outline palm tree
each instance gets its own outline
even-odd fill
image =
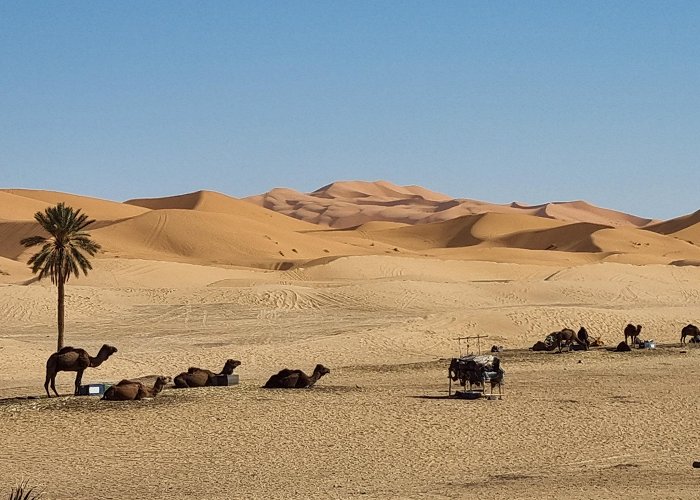
[[[65,299],[64,286],[73,273],[77,278],[80,269],[85,275],[93,267],[84,253],[94,256],[101,247],[95,242],[90,239],[90,234],[83,231],[86,227],[95,222],[95,220],[89,220],[87,215],[81,213],[81,209],[75,210],[61,202],[55,206],[46,208],[43,212],[37,212],[34,217],[50,237],[34,236],[22,239],[20,243],[26,247],[43,245],[40,251],[31,257],[28,262],[34,274],[38,274],[39,280],[49,275],[52,283],[58,286],[58,334],[57,351],[63,347],[64,331],[64,305]]]

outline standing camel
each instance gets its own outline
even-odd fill
[[[237,360],[228,359],[225,364],[221,372],[217,374],[209,370],[194,367],[190,367],[187,372],[183,372],[176,376],[174,380],[175,386],[178,388],[182,388],[201,387],[214,385],[212,380],[218,375],[231,375],[236,367],[240,366],[241,362]]]
[[[170,381],[170,377],[159,376],[156,380],[152,388],[147,388],[143,383],[127,379],[123,380],[107,389],[102,398],[104,400],[116,401],[139,400],[146,398],[153,398],[162,391],[163,387]]]
[[[99,366],[113,354],[117,352],[117,348],[104,343],[95,357],[90,356],[84,349],[67,346],[63,348],[49,357],[46,363],[46,377],[44,386],[48,397],[51,397],[49,390],[49,382],[54,393],[58,396],[55,386],[55,380],[56,376],[59,371],[76,371],[74,395],[78,395],[82,377],[84,370],[90,367],[94,368]]]
[[[638,337],[642,329],[642,325],[635,326],[631,324],[627,324],[624,329],[625,343],[628,343],[628,337],[632,339],[633,346],[639,341]]]
[[[323,376],[330,373],[330,369],[326,368],[321,364],[317,364],[312,375],[310,377],[300,370],[296,370],[284,369],[276,374],[271,376],[264,386],[264,388],[310,388]]]
[[[682,328],[681,334],[681,338],[680,340],[681,344],[685,344],[685,336],[689,336],[693,339],[700,334],[700,328],[692,324],[689,324]]]

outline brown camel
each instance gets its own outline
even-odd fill
[[[568,347],[574,343],[582,345],[587,349],[588,345],[588,334],[585,328],[581,327],[578,334],[571,329],[565,328],[557,332],[554,332],[548,336],[552,344],[561,352],[563,347]]]
[[[685,336],[689,336],[693,339],[700,334],[700,328],[692,324],[689,324],[682,328],[681,335],[681,341],[680,339],[681,344],[685,344]]]
[[[642,325],[635,326],[631,324],[627,324],[624,330],[625,343],[628,343],[628,337],[632,339],[632,345],[634,345],[639,341],[638,337],[642,329]]]
[[[174,378],[174,383],[177,388],[182,388],[201,387],[214,385],[212,380],[218,375],[231,375],[236,367],[240,366],[241,362],[237,360],[228,359],[225,364],[221,372],[217,374],[209,370],[194,367],[190,367],[187,372],[182,372]]]
[[[310,377],[300,370],[296,370],[284,369],[272,376],[270,378],[263,387],[266,388],[310,388],[323,376],[330,373],[330,369],[326,368],[321,364],[317,364],[311,376]]]
[[[89,367],[98,367],[112,355],[117,352],[117,348],[106,344],[104,344],[100,349],[96,357],[92,357],[83,349],[67,346],[63,348],[49,357],[46,364],[46,377],[44,386],[48,397],[51,397],[49,390],[49,382],[54,393],[58,396],[55,386],[55,380],[56,376],[59,371],[76,371],[75,386],[74,394],[78,395],[82,377],[84,370]]]
[[[146,398],[153,398],[160,393],[165,385],[170,382],[170,377],[160,376],[156,380],[154,385],[149,390],[143,383],[126,379],[121,381],[107,389],[102,398],[104,400],[116,401],[139,400]]]

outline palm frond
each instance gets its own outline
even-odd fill
[[[41,492],[37,492],[33,487],[29,489],[28,481],[22,481],[18,486],[13,488],[10,494],[9,500],[39,500],[43,494]]]
[[[102,247],[90,238],[90,234],[82,230],[95,221],[79,210],[73,209],[62,202],[35,214],[35,219],[44,230],[49,234],[49,238],[42,236],[31,236],[20,241],[26,247],[43,245],[41,249],[29,259],[28,264],[31,268],[33,273],[38,274],[39,279],[49,277],[54,284],[66,282],[73,275],[78,276],[81,270],[85,275],[92,267],[86,255],[94,256]]]
[[[31,237],[25,238],[19,241],[21,242],[19,243],[26,247],[30,247],[39,245],[44,243],[47,239],[46,237],[40,236],[33,236]]]

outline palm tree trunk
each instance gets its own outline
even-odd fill
[[[65,297],[63,277],[59,275],[58,285],[58,297],[57,316],[58,330],[57,351],[63,348],[64,340],[64,307]]]

